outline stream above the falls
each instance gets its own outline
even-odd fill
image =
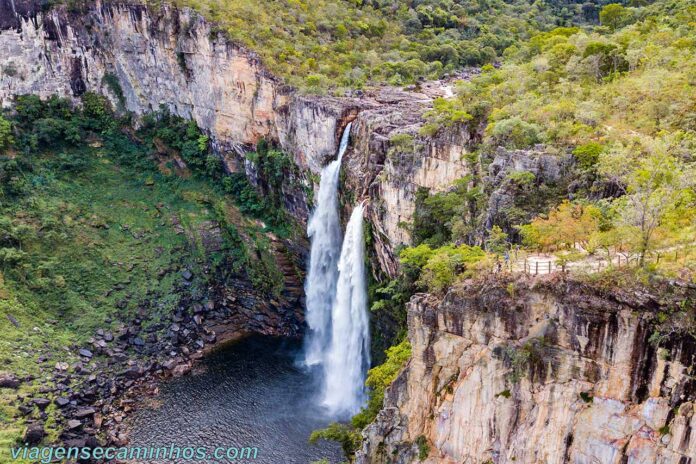
[[[321,441],[314,445],[307,443],[312,430],[324,427],[330,422],[316,400],[317,392],[320,387],[314,376],[297,366],[296,359],[301,346],[297,342],[267,337],[251,337],[214,353],[200,363],[200,368],[190,375],[169,380],[160,386],[160,393],[151,404],[143,404],[133,416],[129,446],[166,446],[207,447],[209,451],[217,447],[257,447],[258,451],[257,459],[236,461],[268,464],[287,463],[308,464],[326,457],[333,464],[344,460],[339,446],[335,443]],[[185,462],[231,462],[223,459]]]

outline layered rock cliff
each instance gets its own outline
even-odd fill
[[[409,153],[390,152],[390,140],[395,134],[408,133],[417,136],[423,113],[431,104],[433,98],[451,92],[445,85],[433,84],[409,91],[388,88],[342,98],[298,95],[267,72],[255,54],[232,43],[194,11],[166,6],[155,9],[146,8],[139,2],[95,2],[90,6],[75,10],[64,7],[45,10],[35,0],[0,0],[0,105],[9,106],[14,95],[30,93],[46,97],[55,94],[77,99],[88,90],[108,95],[115,106],[140,116],[164,105],[174,114],[195,120],[210,136],[217,151],[225,160],[229,171],[246,171],[253,178],[254,167],[243,154],[262,139],[277,143],[294,157],[295,163],[304,170],[304,183],[310,182],[309,172],[317,174],[328,159],[335,155],[342,130],[353,119],[353,150],[349,151],[345,177],[352,192],[352,200],[369,195],[372,201],[368,210],[375,232],[375,250],[381,267],[390,274],[397,272],[392,250],[397,244],[408,241],[408,231],[401,226],[412,218],[415,191],[420,187],[444,189],[467,170],[462,158],[470,138],[466,132],[442,136],[417,143]],[[306,219],[310,206],[301,190],[288,186],[287,207],[300,218]]]
[[[455,463],[689,463],[696,457],[696,441],[692,435],[696,422],[696,338],[673,333],[658,346],[659,323],[669,314],[680,314],[680,302],[687,312],[696,291],[689,289],[673,300],[641,290],[604,291],[556,276],[538,281],[522,279],[469,283],[452,290],[442,301],[428,295],[415,295],[409,306],[409,334],[414,356],[387,393],[385,404],[376,421],[364,431],[365,442],[357,458],[358,463],[404,463],[408,462]],[[684,289],[674,288],[670,291],[679,294]]]

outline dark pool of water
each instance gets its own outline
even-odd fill
[[[344,460],[339,447],[334,443],[322,442],[311,446],[307,438],[313,430],[327,425],[329,421],[316,404],[316,384],[310,375],[294,364],[300,345],[275,338],[256,337],[247,339],[212,355],[204,362],[202,372],[169,381],[161,387],[156,405],[140,407],[131,424],[131,446],[168,446],[172,444],[190,447],[207,447],[210,452],[218,446],[258,447],[257,459],[238,461],[268,464],[305,464],[325,458],[334,464]],[[169,459],[165,462],[233,462],[228,459],[186,461]]]

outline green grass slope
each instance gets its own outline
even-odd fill
[[[77,348],[85,346],[97,328],[116,329],[120,323],[142,315],[146,325],[173,311],[180,297],[175,287],[181,284],[183,269],[194,274],[187,292],[194,296],[204,294],[210,277],[223,278],[230,275],[250,279],[260,291],[274,297],[283,289],[283,278],[271,253],[269,233],[287,237],[292,227],[279,206],[272,205],[241,177],[222,179],[221,161],[209,153],[207,140],[194,125],[161,112],[146,119],[142,128],[134,132],[126,121],[117,120],[102,98],[88,93],[84,98],[84,110],[74,110],[67,101],[55,98],[43,102],[32,96],[19,97],[13,110],[0,117],[0,125],[10,129],[0,134],[0,370],[37,378],[36,382],[23,382],[20,391],[0,389],[0,449],[5,450],[21,436],[23,425],[16,419],[15,396],[35,390],[51,379],[42,377],[58,362],[77,362]],[[284,160],[282,153],[270,150],[257,154],[256,159]],[[217,237],[209,233],[213,224],[222,231]],[[41,371],[37,358],[48,357]],[[45,426],[52,433],[50,417]]]

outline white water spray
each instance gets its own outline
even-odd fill
[[[339,174],[342,158],[348,146],[351,124],[347,124],[342,136],[337,159],[328,164],[322,171],[316,207],[309,221],[308,234],[311,240],[310,262],[306,284],[306,317],[309,329],[305,342],[305,365],[318,366],[322,381],[322,403],[332,417],[343,418],[356,413],[365,402],[364,380],[369,364],[369,334],[364,257],[365,248],[363,236],[363,203],[356,206],[350,218],[342,245],[338,198]]]
[[[338,276],[338,262],[341,245],[341,230],[339,216],[338,194],[339,174],[342,158],[347,148],[352,123],[349,123],[342,134],[337,158],[322,169],[319,191],[315,210],[309,220],[307,231],[311,241],[309,268],[305,285],[306,303],[306,318],[309,329],[305,342],[305,364],[311,366],[323,363],[326,350],[330,342],[331,331],[331,309],[335,299]]]
[[[339,417],[347,417],[358,412],[365,401],[364,379],[369,365],[369,329],[367,311],[367,293],[364,262],[365,248],[363,233],[363,204],[358,204],[353,211],[346,230],[338,266],[339,272],[335,300],[331,315],[331,337],[324,364],[324,386],[322,403],[332,415]]]

